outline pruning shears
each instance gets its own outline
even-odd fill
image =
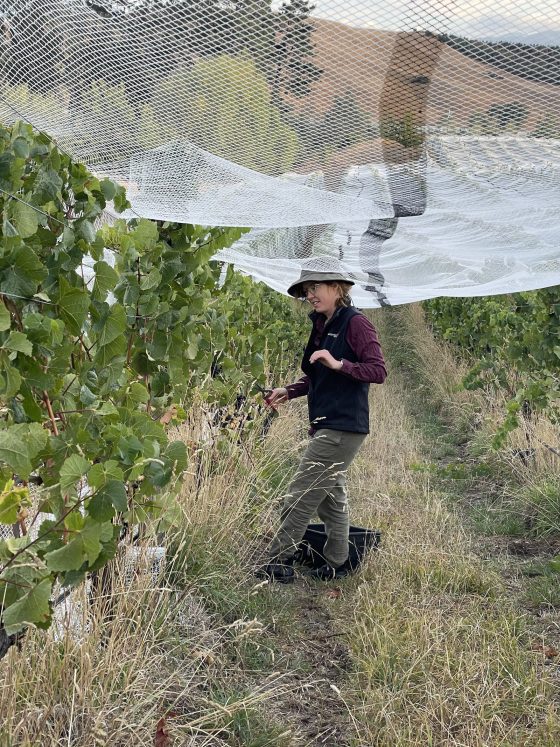
[[[268,403],[268,397],[272,394],[273,388],[266,388],[262,386],[259,382],[255,382],[255,386],[258,391],[263,395],[265,402],[269,407],[275,411],[277,411],[277,407],[275,405]]]

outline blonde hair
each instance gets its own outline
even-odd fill
[[[339,292],[339,296],[336,301],[336,308],[352,306],[352,300],[350,295],[350,291],[352,287],[352,283],[345,282],[341,281],[327,281],[329,285],[338,287]]]

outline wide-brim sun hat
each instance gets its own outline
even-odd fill
[[[316,282],[337,281],[355,285],[355,280],[352,276],[342,265],[339,261],[331,257],[314,257],[303,264],[301,270],[299,279],[292,283],[287,290],[288,294],[296,298],[301,298],[303,294],[302,284],[306,282]]]

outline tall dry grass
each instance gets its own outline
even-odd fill
[[[267,600],[253,596],[257,582],[252,576],[252,566],[263,544],[261,527],[273,531],[273,511],[284,481],[283,474],[294,447],[294,422],[288,419],[275,424],[276,432],[264,449],[258,428],[240,439],[236,433],[218,443],[211,440],[203,407],[196,407],[191,418],[174,436],[187,441],[191,460],[178,500],[181,517],[178,528],[166,536],[167,556],[164,564],[153,563],[153,547],[162,544],[160,535],[144,536],[140,543],[121,548],[121,556],[110,565],[99,588],[82,586],[57,610],[56,622],[50,631],[29,630],[18,651],[14,646],[0,663],[0,747],[91,747],[97,745],[152,747],[158,731],[167,735],[169,745],[193,746],[243,745],[253,732],[276,745],[287,745],[286,726],[267,723],[266,702],[281,695],[286,686],[283,674],[265,666],[255,679],[248,658],[263,644],[265,625],[253,612],[266,610]]]
[[[258,684],[240,686],[235,650],[249,638],[261,635],[262,629],[243,619],[227,624],[208,613],[195,589],[171,590],[161,577],[156,584],[150,568],[138,566],[130,583],[125,583],[127,570],[122,563],[115,563],[109,575],[110,590],[102,599],[88,600],[85,588],[73,599],[67,616],[47,632],[33,631],[26,636],[20,652],[13,647],[1,665],[0,714],[0,745],[24,747],[115,745],[153,746],[159,724],[169,736],[168,744],[203,745],[233,744],[231,725],[237,714],[246,713],[282,691],[284,681],[280,672],[264,676]]]

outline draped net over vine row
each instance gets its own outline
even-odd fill
[[[1,0],[1,76],[0,119],[7,122],[22,118],[55,138],[61,147],[98,174],[126,184],[135,215],[171,221],[252,227],[237,244],[217,256],[281,291],[298,275],[301,265],[319,256],[317,267],[329,266],[324,257],[342,260],[358,281],[354,299],[363,307],[405,302],[442,295],[481,295],[560,284],[560,6],[556,0],[333,0],[271,2],[267,0]]]

